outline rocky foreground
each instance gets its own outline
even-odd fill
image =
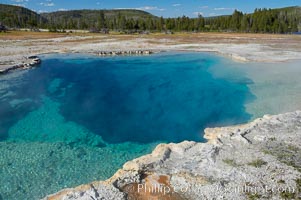
[[[123,199],[229,199],[301,199],[301,110],[290,113],[272,116],[265,116],[248,124],[230,127],[218,128],[209,128],[205,130],[205,138],[209,140],[206,144],[186,141],[178,144],[161,144],[150,154],[126,163],[112,178],[103,182],[95,182],[72,189],[67,189],[44,198],[45,200],[62,199],[66,200],[76,199],[87,200],[110,199],[114,200]]]

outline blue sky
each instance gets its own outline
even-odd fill
[[[212,16],[230,14],[236,9],[240,10],[247,13],[252,12],[256,8],[272,8],[301,5],[301,0],[0,0],[0,3],[19,5],[29,8],[38,12],[46,12],[59,10],[86,9],[104,9],[133,8],[147,11],[158,16],[171,17],[176,17],[184,15],[192,17],[197,16],[199,12],[204,16]]]

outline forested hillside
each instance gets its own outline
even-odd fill
[[[9,27],[21,27],[19,28],[28,27],[36,27],[41,26],[41,25],[46,23],[46,20],[38,14],[37,13],[26,8],[10,5],[0,4],[0,22]]]
[[[297,32],[301,30],[301,7],[287,7],[289,8],[273,9],[255,9],[254,13],[250,14],[244,14],[236,10],[234,12],[231,16],[224,16],[206,19],[206,26],[211,30],[226,31],[241,32],[264,33],[284,33]]]
[[[156,17],[147,12],[138,10],[122,9],[124,10],[83,10],[61,11],[49,13],[44,13],[41,15],[48,20],[48,26],[51,26],[52,28],[65,29],[92,29],[90,28],[99,29],[104,28],[125,30],[123,29],[146,29],[143,24],[150,19],[156,19]]]
[[[44,28],[52,30],[75,29],[96,30],[107,29],[117,31],[148,31],[159,32],[164,31],[175,32],[179,31],[198,32],[207,32],[211,31],[230,32],[266,33],[291,33],[301,31],[301,7],[292,7],[276,9],[255,9],[254,13],[250,14],[245,14],[239,11],[235,10],[232,15],[212,17],[205,18],[201,15],[196,18],[191,18],[184,16],[176,18],[169,18],[157,17],[146,12],[138,10],[84,10],[60,11],[49,13],[38,14],[25,8],[14,6],[0,4],[0,22],[9,27],[20,28]]]

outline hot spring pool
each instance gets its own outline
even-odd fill
[[[26,71],[19,71],[0,77],[0,178],[0,199],[37,199],[66,187],[71,187],[96,180],[107,179],[127,161],[148,153],[158,144],[164,142],[179,142],[186,140],[205,142],[202,136],[204,127],[222,126],[246,122],[267,112],[273,114],[281,111],[282,95],[277,93],[274,84],[277,76],[273,76],[270,81],[271,66],[267,65],[237,63],[212,54],[168,52],[148,56],[116,57],[101,58],[85,55],[52,55],[42,56],[43,61],[40,67]],[[280,88],[289,88],[291,97],[297,98],[301,83],[279,77]],[[269,96],[267,92],[280,97],[273,103],[268,103]],[[295,74],[300,68],[290,67],[291,71],[287,70],[283,73]],[[285,108],[284,112],[299,107],[298,103],[290,108]],[[296,85],[292,90],[289,84]],[[263,73],[258,74],[256,70]],[[263,72],[260,67],[264,67]]]

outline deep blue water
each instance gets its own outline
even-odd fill
[[[245,122],[251,117],[245,110],[244,104],[253,98],[248,88],[249,81],[238,72],[232,71],[230,78],[216,78],[210,73],[210,69],[216,66],[223,65],[222,59],[214,55],[191,53],[164,53],[156,55],[141,57],[97,58],[81,56],[59,57],[49,56],[44,59],[40,67],[32,70],[19,77],[21,83],[6,89],[1,93],[14,92],[13,96],[2,99],[0,110],[0,134],[3,141],[9,137],[9,129],[30,112],[43,105],[43,98],[47,97],[59,104],[59,112],[66,121],[71,121],[84,127],[94,134],[101,136],[105,142],[112,144],[126,142],[148,143],[157,141],[178,142],[185,140],[204,141],[202,135],[204,127],[240,123]],[[14,99],[23,100],[16,106],[11,106]],[[8,84],[16,80],[5,80]],[[32,140],[43,140],[35,137]],[[31,140],[27,136],[26,140]]]
[[[20,199],[38,199],[67,187],[74,187],[81,184],[109,178],[127,161],[151,152],[158,143],[165,142],[179,142],[185,140],[203,141],[203,129],[206,127],[240,123],[248,121],[252,116],[245,111],[245,104],[255,99],[249,88],[253,81],[248,79],[242,71],[232,67],[233,62],[210,54],[190,53],[179,53],[175,52],[144,56],[100,58],[84,55],[52,55],[42,56],[43,62],[39,67],[31,70],[14,72],[5,76],[0,76],[0,106],[0,198],[9,200]]]

